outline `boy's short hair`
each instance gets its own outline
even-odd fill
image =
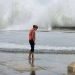
[[[33,28],[37,28],[38,30],[38,26],[37,25],[33,25]]]

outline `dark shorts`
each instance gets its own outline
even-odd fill
[[[35,45],[33,40],[29,40],[29,43],[31,47],[31,52],[34,52],[34,45]]]

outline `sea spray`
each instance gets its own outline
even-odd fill
[[[48,29],[48,24],[49,26],[49,27],[58,26],[65,26],[69,27],[73,26],[74,28],[75,24],[75,21],[74,23],[75,17],[75,9],[74,11],[75,5],[75,1],[73,0],[9,0],[11,1],[7,0],[3,0],[1,1],[0,2],[0,27],[1,29],[10,30],[25,30],[30,28],[33,24],[37,24],[39,27],[40,28],[44,28]]]

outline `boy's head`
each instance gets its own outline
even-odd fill
[[[38,26],[37,25],[33,25],[34,30],[37,30],[38,28]]]

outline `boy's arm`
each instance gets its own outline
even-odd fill
[[[35,32],[33,31],[32,36],[34,43],[35,41]]]

